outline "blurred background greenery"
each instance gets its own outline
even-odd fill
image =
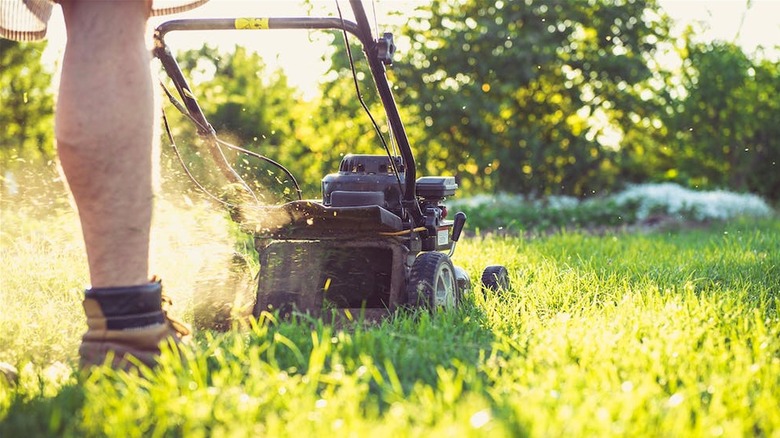
[[[780,62],[771,50],[747,53],[737,42],[696,38],[703,30],[694,26],[675,32],[675,23],[656,0],[614,0],[434,1],[379,17],[398,24],[390,27],[400,48],[388,72],[422,175],[452,174],[458,178],[462,195],[507,192],[534,198],[552,195],[585,197],[615,193],[629,184],[671,182],[695,189],[721,189],[758,194],[776,204],[780,196],[780,99]],[[327,67],[308,91],[288,80],[293,75],[244,45],[238,34],[232,47],[207,41],[200,47],[182,49],[177,55],[212,125],[223,138],[285,164],[299,180],[307,197],[318,198],[321,177],[334,171],[345,153],[382,153],[381,145],[357,99],[341,34],[320,32],[307,37],[314,43],[310,51],[299,55]],[[29,176],[30,163],[54,163],[53,116],[55,63],[45,61],[46,43],[22,44],[0,40],[0,122],[0,161],[3,193],[15,191],[28,178],[41,178],[40,170]],[[205,180],[213,167],[199,151],[193,127],[167,104],[170,126],[185,159]],[[362,94],[388,137],[379,101],[354,37],[351,41]],[[184,181],[167,139],[162,138],[163,169],[169,180]],[[265,185],[282,180],[270,170],[236,156],[236,163],[252,170]],[[336,13],[317,2],[305,2],[313,12]],[[283,48],[286,39],[275,36],[270,39]]]

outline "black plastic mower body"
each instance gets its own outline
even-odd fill
[[[346,155],[337,172],[322,179],[322,201],[295,201],[270,209],[267,214],[275,215],[275,228],[262,230],[255,235],[256,247],[260,256],[260,270],[257,297],[254,313],[277,310],[286,313],[295,309],[317,314],[329,309],[373,319],[409,302],[407,279],[418,254],[426,247],[441,251],[452,248],[451,232],[454,222],[441,218],[444,207],[439,204],[445,195],[453,195],[456,187],[451,177],[427,178],[424,183],[428,208],[439,208],[435,236],[428,236],[427,228],[405,229],[398,178],[390,169],[402,167],[400,157],[393,161],[383,155]]]

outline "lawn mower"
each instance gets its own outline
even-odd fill
[[[452,257],[466,221],[465,213],[459,212],[450,219],[444,200],[454,195],[458,186],[453,176],[418,176],[412,149],[385,73],[385,67],[391,65],[395,47],[392,34],[385,33],[377,38],[373,37],[361,0],[350,0],[355,22],[340,17],[294,17],[183,19],[164,22],[156,28],[154,52],[179,93],[177,99],[168,91],[168,97],[195,125],[221,172],[238,191],[252,194],[250,184],[240,177],[221,149],[226,146],[265,160],[281,168],[295,181],[283,166],[254,152],[221,142],[206,118],[164,39],[171,31],[304,29],[341,31],[354,75],[354,63],[346,39],[348,33],[360,41],[398,151],[394,154],[374,122],[374,127],[386,153],[377,155],[349,154],[343,157],[337,172],[325,176],[321,182],[323,199],[307,200],[299,199],[272,206],[256,204],[255,208],[274,225],[255,227],[252,231],[260,265],[253,315],[257,316],[266,311],[277,311],[285,315],[299,311],[320,317],[327,313],[376,319],[402,308],[455,309],[471,288],[471,281],[465,270],[453,264]],[[484,288],[495,290],[508,287],[507,271],[502,265],[486,267],[481,278]],[[358,97],[368,111],[358,89]],[[233,216],[240,222],[240,213]]]

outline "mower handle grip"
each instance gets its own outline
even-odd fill
[[[465,224],[467,218],[466,214],[462,212],[457,212],[454,218],[454,223],[452,233],[452,238],[453,242],[457,242],[459,239]]]

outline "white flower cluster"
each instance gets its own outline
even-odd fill
[[[622,192],[611,197],[613,201],[622,206],[633,203],[637,208],[637,219],[643,220],[654,214],[667,214],[696,220],[725,219],[741,216],[763,217],[772,215],[773,211],[765,201],[753,194],[741,194],[720,190],[705,192],[694,191],[672,183],[662,183],[658,184],[645,184],[633,186]]]
[[[620,193],[604,198],[591,198],[581,202],[577,198],[565,196],[552,196],[535,200],[531,200],[522,195],[503,193],[492,195],[479,195],[469,198],[451,201],[450,209],[465,208],[470,209],[489,208],[502,209],[502,207],[517,206],[523,204],[539,209],[560,210],[573,210],[583,203],[614,202],[617,206],[626,208],[626,213],[631,209],[636,209],[636,219],[642,221],[653,215],[669,215],[697,221],[727,219],[741,216],[766,217],[774,214],[772,208],[760,197],[750,194],[741,194],[720,190],[704,192],[688,189],[673,183],[635,185]]]
[[[526,198],[522,195],[518,194],[510,194],[502,192],[494,195],[481,194],[466,198],[449,201],[450,208],[455,208],[459,207],[472,209],[476,209],[485,207],[498,208],[504,206],[521,204],[526,202]]]
[[[549,196],[544,198],[532,200],[521,194],[511,194],[502,192],[494,195],[482,194],[467,198],[454,200],[449,202],[451,208],[463,207],[473,209],[486,207],[495,208],[500,208],[504,206],[516,206],[522,204],[539,209],[560,210],[564,210],[573,209],[580,205],[580,201],[576,197],[566,196]]]

